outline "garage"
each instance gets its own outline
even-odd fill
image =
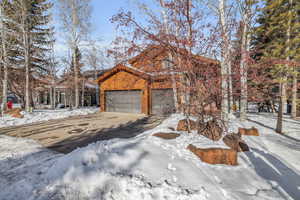
[[[142,94],[141,90],[125,90],[121,91],[105,91],[105,95],[106,111],[109,112],[115,112],[134,113],[142,113],[141,106],[141,100]]]
[[[142,113],[146,115],[167,115],[174,112],[174,100],[171,80],[167,77],[163,76],[153,76],[149,73],[145,73],[123,65],[118,65],[106,72],[98,78],[99,89],[100,109],[102,112],[137,113]]]
[[[151,93],[152,109],[151,108],[152,114],[159,115],[167,115],[173,113],[174,113],[175,109],[174,98],[173,94],[174,94],[172,89],[152,89]]]

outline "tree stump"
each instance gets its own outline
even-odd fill
[[[239,128],[238,131],[239,134],[249,136],[259,136],[259,134],[258,129],[257,129],[254,127],[253,127],[249,129],[243,128]]]
[[[17,118],[21,118],[25,117],[21,114],[22,110],[21,108],[13,108],[15,109],[11,109],[4,112],[4,114],[10,115],[12,117]]]
[[[245,141],[242,140],[241,135],[237,134],[232,134],[234,133],[226,135],[223,139],[223,142],[229,147],[234,150],[238,152],[242,152],[249,151],[249,148]]]

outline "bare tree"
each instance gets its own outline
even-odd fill
[[[242,24],[242,28],[241,32],[242,36],[241,46],[240,51],[241,49],[240,73],[241,92],[240,97],[240,118],[242,121],[246,120],[247,116],[246,117],[247,108],[248,96],[248,92],[247,88],[248,88],[247,82],[248,72],[248,64],[250,45],[250,40],[251,36],[250,34],[251,22],[251,18],[253,15],[251,8],[252,4],[253,4],[253,0],[238,0],[240,11]]]
[[[176,83],[175,70],[173,65],[171,65],[171,78],[172,82],[173,94],[174,101],[176,112],[180,112],[179,111],[178,94],[177,87]],[[166,35],[170,35],[169,34],[168,17],[166,12],[165,9],[165,2],[164,0],[160,0],[160,4],[162,8],[162,13],[164,21],[164,30]],[[168,56],[169,62],[171,62],[172,58],[171,52],[170,54],[168,51]],[[177,33],[176,31],[176,36],[178,36]]]
[[[57,74],[59,70],[58,71],[57,65],[58,67],[58,62],[55,58],[54,52],[52,51],[50,55],[49,71],[50,89],[49,87],[50,93],[50,100],[51,108],[54,109],[55,109],[56,103],[56,92],[57,78]]]
[[[228,122],[228,115],[230,111],[231,113],[233,100],[232,77],[232,47],[231,34],[232,24],[230,18],[232,13],[231,12],[233,7],[232,2],[225,0],[209,1],[203,0],[199,1],[205,2],[208,7],[213,11],[218,18],[219,23],[220,27],[221,45],[221,57],[220,61],[221,69],[221,75],[222,79],[221,83],[222,97],[221,109],[222,117],[225,123]]]
[[[87,35],[90,29],[90,12],[91,14],[90,0],[59,0],[60,4],[60,15],[62,23],[62,27],[66,34],[66,38],[69,46],[72,52],[72,56],[74,69],[74,74],[75,96],[75,108],[79,108],[79,70],[78,64],[76,58],[76,50]]]
[[[99,70],[102,70],[107,66],[111,64],[109,60],[105,54],[105,48],[99,45],[100,41],[96,41],[92,40],[88,43],[88,47],[86,48],[85,55],[85,59],[87,64],[94,72],[94,80],[96,80],[97,79],[99,74]],[[97,83],[95,90],[96,90],[96,102],[98,106],[99,104],[99,95],[99,88]]]
[[[228,114],[231,110],[232,96],[232,81],[231,72],[232,68],[231,63],[231,59],[232,53],[231,48],[230,25],[228,17],[230,16],[229,11],[230,13],[230,8],[228,4],[227,0],[218,0],[218,7],[211,6],[219,18],[220,27],[221,31],[221,73],[222,79],[221,83],[222,97],[222,117],[226,124],[227,121],[228,123]]]

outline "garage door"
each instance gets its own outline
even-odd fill
[[[109,112],[116,112],[135,113],[141,113],[141,91],[139,90],[135,90],[133,91],[106,91],[105,93],[106,107],[106,111]]]
[[[174,101],[173,90],[171,89],[155,89],[153,90],[152,91],[152,114],[159,115],[167,115],[173,113],[174,113],[175,109]]]

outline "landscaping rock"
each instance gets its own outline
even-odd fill
[[[11,116],[12,117],[17,118],[21,118],[25,117],[21,114],[22,110],[21,108],[13,108],[15,109],[11,109],[4,112],[6,114]]]
[[[19,113],[13,113],[15,114],[11,114],[11,117],[15,118],[19,118],[20,119],[25,117],[21,114]]]
[[[222,136],[223,130],[218,124],[216,121],[212,120],[203,125],[199,126],[198,130],[198,134],[202,135],[214,141],[216,141],[220,140]]]
[[[229,147],[234,150],[238,152],[242,152],[249,151],[249,148],[245,141],[244,142],[241,138],[241,135],[232,133],[227,135],[223,138],[223,142]]]
[[[237,151],[236,151],[232,149],[212,148],[202,149],[203,148],[198,148],[191,144],[186,148],[188,149],[201,159],[204,162],[215,165],[216,164],[234,165],[238,165],[237,160]]]
[[[257,129],[254,127],[253,127],[249,129],[244,128],[240,128],[238,129],[238,133],[242,135],[253,136],[259,136],[259,134],[258,129]]]
[[[175,128],[171,127],[168,127],[168,129],[172,130],[170,131],[175,131]]]
[[[180,136],[180,134],[174,133],[156,133],[152,135],[163,139],[169,140],[172,139],[174,139]]]
[[[188,131],[188,121],[185,119],[181,120],[180,120],[177,127],[177,131]],[[190,120],[189,119],[190,125],[191,130],[197,130],[197,125],[196,121]]]

